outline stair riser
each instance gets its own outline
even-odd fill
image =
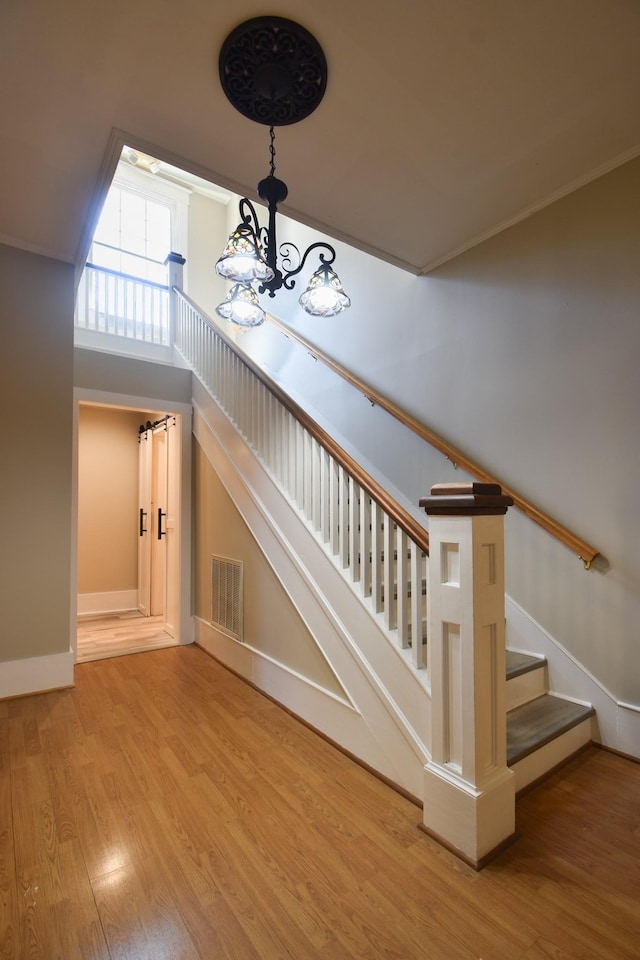
[[[540,668],[518,675],[507,680],[507,711],[511,710],[542,695],[547,691],[546,669],[543,664]]]
[[[536,750],[511,766],[511,770],[515,773],[517,793],[544,776],[583,747],[592,741],[594,717],[589,717],[553,740]]]

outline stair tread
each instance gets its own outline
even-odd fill
[[[545,657],[537,657],[525,654],[516,651],[506,650],[506,674],[507,680],[531,671],[544,667],[546,663]]]
[[[510,711],[507,715],[507,764],[511,765],[585,720],[595,713],[594,708],[557,697],[550,694],[545,694]]]

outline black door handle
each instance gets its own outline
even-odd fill
[[[160,507],[158,509],[157,537],[158,541],[159,540],[166,535],[166,530],[162,530],[162,518],[167,516],[166,512],[163,512]]]
[[[141,506],[139,513],[139,536],[142,537],[147,531],[145,524],[147,514]]]

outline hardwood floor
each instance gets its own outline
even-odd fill
[[[162,626],[164,620],[162,616],[144,617],[138,611],[79,618],[77,626],[77,663],[152,650],[175,645],[175,640],[165,632]]]
[[[420,810],[192,645],[78,665],[75,689],[0,702],[0,959],[8,960],[346,960],[636,960],[640,954],[640,766],[592,747],[518,801],[519,840],[478,875],[417,829]]]

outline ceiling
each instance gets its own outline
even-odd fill
[[[256,182],[268,173],[268,129],[235,113],[219,85],[217,61],[222,40],[240,21],[266,13],[292,18],[314,33],[326,53],[329,75],[326,96],[316,111],[302,123],[277,129],[277,173],[290,187],[286,213],[415,272],[424,272],[640,153],[640,2],[636,0],[393,0],[278,0],[268,8],[241,0],[229,5],[208,0],[108,0],[2,0],[0,39],[1,126],[0,241],[65,261],[78,262],[123,142],[231,189],[254,197]]]

